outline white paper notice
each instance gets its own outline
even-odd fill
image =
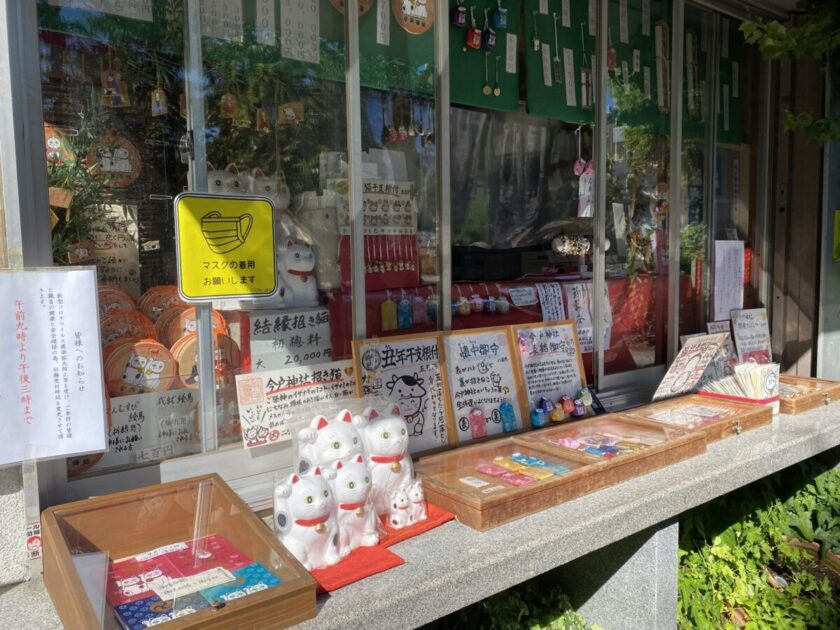
[[[620,0],[619,5],[619,18],[620,22],[619,26],[620,36],[620,42],[624,44],[630,43],[629,42],[628,13],[628,0]]]
[[[506,42],[505,63],[505,71],[510,74],[516,74],[518,52],[517,45],[517,35],[513,33],[507,33],[505,41]]]
[[[313,63],[320,63],[320,3],[309,0],[281,0],[281,53],[284,58]]]
[[[39,271],[16,271],[0,270],[0,373],[5,375],[0,384],[0,404],[3,410],[3,421],[0,425],[0,465],[106,450],[106,422],[97,302],[96,271],[93,267]]]
[[[743,305],[744,245],[743,241],[715,240],[715,260],[713,301],[714,305],[713,320],[729,319],[731,310],[741,309]]]
[[[538,302],[537,294],[534,287],[527,286],[525,287],[511,287],[508,291],[512,303],[518,307],[536,305]]]
[[[551,322],[565,320],[565,312],[563,304],[562,289],[560,283],[542,283],[537,285],[542,313],[544,322]]]
[[[771,340],[769,329],[767,312],[765,308],[736,310],[731,313],[733,334],[739,362],[754,360],[758,363],[769,363],[772,359]]]
[[[574,60],[573,50],[565,47],[563,52],[565,88],[566,104],[570,107],[574,107],[577,105],[576,98],[576,94]]]
[[[729,37],[730,23],[728,19],[722,17],[721,24],[722,31],[721,40],[721,57],[728,60],[729,54]]]
[[[545,86],[550,87],[553,85],[552,80],[552,63],[550,45],[546,43],[542,43],[541,46],[542,61],[543,81]]]
[[[389,0],[377,0],[377,44],[388,46],[390,43],[390,4]]]
[[[529,403],[534,407],[543,396],[555,401],[566,395],[574,397],[585,384],[584,375],[581,368],[581,359],[575,341],[574,329],[570,323],[540,327],[514,328]]]
[[[571,24],[570,7],[570,0],[562,0],[562,26],[566,28],[570,28]]]
[[[733,61],[731,67],[731,83],[732,87],[731,89],[733,98],[739,98],[739,67],[738,63]]]
[[[580,352],[592,352],[594,347],[593,338],[593,321],[592,282],[565,283],[563,285],[566,301],[568,318],[576,323]],[[611,306],[607,289],[605,286],[604,294],[602,324],[603,334],[603,347],[607,349],[610,345],[612,319]]]
[[[594,174],[588,174],[585,172],[579,177],[578,196],[578,217],[587,218],[594,216]]]
[[[275,8],[275,4],[274,0],[256,0],[255,11],[256,9],[256,16],[255,33],[257,42],[264,45],[268,45],[272,46],[276,45]]]
[[[298,366],[318,364],[332,360],[330,318],[326,308],[299,310],[256,310],[249,313],[248,332],[251,355],[251,370],[261,371]]]
[[[650,0],[642,0],[642,34],[645,36],[650,36]]]
[[[730,131],[730,94],[729,85],[722,85],[723,113],[723,125],[724,131]]]
[[[596,35],[597,20],[596,5],[597,0],[588,0],[588,32],[591,37],[595,37]],[[596,67],[593,63],[593,68]]]
[[[152,6],[152,0],[49,0],[48,4],[54,6],[80,9],[99,12],[150,22],[153,20]]]
[[[291,422],[300,409],[320,402],[352,398],[355,394],[356,381],[353,375],[352,361],[347,360],[316,365],[274,370],[257,374],[236,375],[236,385],[244,447],[249,448],[291,440]]]
[[[542,14],[547,15],[549,11],[549,5],[548,0],[539,0],[539,12]]]
[[[707,322],[707,332],[711,334],[718,333],[730,333],[730,320],[722,320],[718,321]]]
[[[175,578],[153,586],[154,593],[162,600],[172,600],[181,597],[230,582],[234,582],[238,579],[229,571],[220,566],[187,577]]]
[[[632,58],[633,60],[633,70],[634,74],[641,72],[641,58],[639,49],[634,49]]]
[[[651,92],[651,78],[650,67],[646,66],[643,69],[643,75],[644,93],[645,99],[650,100],[652,95]]]
[[[357,353],[363,396],[380,396],[398,404],[408,427],[409,450],[414,453],[445,446],[449,439],[441,357],[437,336],[408,339],[397,338],[372,340],[365,343]]]
[[[242,3],[225,0],[203,0],[199,4],[200,12],[201,32],[202,36],[215,38],[228,41],[243,42],[243,24]]]

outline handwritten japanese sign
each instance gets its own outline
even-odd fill
[[[653,400],[659,400],[685,394],[693,391],[703,384],[706,378],[714,378],[708,375],[709,369],[720,355],[728,335],[724,333],[719,333],[688,338],[654,394]]]
[[[91,241],[93,251],[85,252],[83,244],[76,254],[81,260],[90,260],[97,268],[99,282],[118,286],[135,298],[139,298],[141,292],[138,226],[129,209],[119,205],[106,205],[92,226]]]
[[[542,314],[544,322],[560,321],[565,319],[565,313],[561,285],[558,283],[540,283],[537,287]]]
[[[302,408],[332,400],[336,401],[353,398],[355,394],[356,384],[352,362],[348,360],[320,364],[316,366],[304,366],[236,376],[237,394],[244,447],[249,448],[291,440],[291,421]]]
[[[0,406],[4,413],[0,429],[0,466],[29,459],[41,459],[101,451],[106,448],[103,373],[99,339],[96,276],[94,267],[33,271],[0,271],[0,372],[5,376],[0,383]]]
[[[592,352],[594,347],[593,336],[593,286],[591,281],[582,283],[567,283],[563,285],[566,301],[568,318],[576,324],[581,352]],[[611,338],[612,316],[611,306],[607,289],[604,286],[604,300],[602,310],[602,325],[598,327],[603,330],[603,348],[609,348]]]
[[[230,197],[184,193],[174,199],[179,293],[187,302],[207,302],[216,299],[250,297],[254,298],[271,296],[277,290],[275,254],[273,204],[268,199],[260,197]]]
[[[520,391],[514,372],[513,353],[507,331],[503,329],[479,330],[460,333],[453,333],[443,337],[452,412],[457,428],[459,441],[464,442],[490,435],[519,430],[523,426],[519,395]]]
[[[573,322],[560,322],[553,325],[537,325],[514,327],[514,333],[518,347],[526,393],[530,404],[535,407],[543,396],[556,401],[566,394],[574,398],[586,383]]]
[[[251,365],[252,371],[261,371],[323,363],[332,360],[330,320],[328,310],[319,308],[307,310],[257,310],[250,313],[249,333],[250,339]]]
[[[360,396],[381,396],[398,404],[409,428],[409,451],[418,452],[444,446],[449,443],[443,373],[437,335],[398,337],[354,343],[356,363],[360,376]]]
[[[715,243],[714,282],[713,299],[715,320],[724,320],[730,317],[730,312],[734,309],[740,309],[743,305],[744,279],[744,241],[718,240]]]
[[[739,362],[754,360],[758,363],[770,363],[772,359],[771,339],[769,331],[767,310],[763,308],[756,309],[733,310],[731,314],[732,327]]]
[[[108,451],[93,469],[103,469],[112,467],[154,462],[182,455],[198,452],[200,448],[197,429],[198,425],[198,400],[196,390],[181,389],[110,398],[110,413],[111,425],[108,432]]]

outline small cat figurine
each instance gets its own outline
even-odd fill
[[[318,306],[318,288],[314,272],[315,264],[315,255],[313,251],[308,245],[297,243],[290,239],[278,251],[278,264],[283,301],[286,307],[299,307]]]
[[[244,176],[240,175],[239,171],[235,164],[231,163],[223,170],[216,170],[214,166],[208,162],[207,169],[208,190],[210,193],[224,195],[242,195],[247,193],[249,188],[247,184]]]
[[[413,478],[413,472],[411,459],[407,452],[408,444],[408,436],[407,425],[402,417],[398,406],[394,405],[390,412],[381,415],[374,409],[367,409],[362,415],[368,422],[360,429],[373,482],[373,502],[377,515],[388,512],[389,500],[392,492],[408,485]]]
[[[287,483],[277,486],[274,495],[274,516],[275,530],[280,541],[304,566],[308,570],[320,568],[335,564],[341,560],[338,547],[339,529],[336,513],[336,506],[328,484],[320,469],[316,467],[311,474],[303,476],[294,473]]]
[[[379,537],[376,527],[376,517],[369,499],[372,486],[370,473],[362,455],[358,455],[347,463],[339,461],[334,464],[335,476],[331,483],[337,506],[337,516],[339,527],[339,551],[342,558],[346,557],[354,548],[378,545]]]
[[[411,524],[410,513],[411,507],[409,497],[405,489],[397,489],[392,492],[390,496],[389,517],[389,523],[393,529],[401,529]]]
[[[342,410],[332,422],[321,416],[315,417],[311,422],[309,427],[300,430],[298,434],[299,445],[298,450],[298,464],[297,469],[302,475],[315,466],[327,467],[339,461],[349,461],[360,455],[364,455],[364,447],[362,438],[357,427],[362,427],[367,421],[361,416],[354,417],[349,410]]]
[[[426,520],[428,516],[427,506],[422,485],[422,481],[416,480],[408,486],[407,491],[410,503],[410,518],[412,524]]]
[[[290,190],[286,183],[286,179],[282,170],[278,170],[274,175],[265,175],[261,168],[257,167],[252,170],[249,176],[250,184],[250,192],[255,195],[267,197],[274,202],[276,212],[287,210],[289,207],[291,196]]]

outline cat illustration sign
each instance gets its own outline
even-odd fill
[[[274,205],[269,198],[250,196],[227,196],[192,193],[182,193],[174,201],[179,292],[185,301],[196,303],[222,299],[271,297],[277,290],[277,278],[275,258]]]

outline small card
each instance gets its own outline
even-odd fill
[[[232,582],[236,579],[230,571],[218,566],[196,574],[178,578],[153,586],[154,593],[162,599],[176,599],[207,589],[220,586]]]
[[[156,595],[128,603],[116,605],[114,609],[117,616],[123,627],[129,630],[143,630],[199,611],[210,607],[210,603],[198,593],[173,600],[162,600]]]
[[[489,485],[489,483],[475,477],[470,476],[466,476],[459,479],[461,482],[474,488],[481,488],[485,486]]]
[[[277,577],[269,571],[260,563],[252,563],[233,572],[234,580],[233,584],[226,584],[202,590],[200,594],[214,606],[247,596],[282,584],[282,580]]]
[[[542,62],[543,80],[545,87],[550,87],[553,85],[552,78],[552,65],[550,45],[546,43],[542,43],[541,46]]]
[[[107,599],[114,606],[147,598],[154,594],[154,589],[182,576],[180,572],[166,556],[159,556],[143,561],[138,561],[132,558],[111,563],[108,574]]]
[[[506,33],[505,71],[509,74],[516,74],[518,52],[517,43],[517,35],[513,33]]]

